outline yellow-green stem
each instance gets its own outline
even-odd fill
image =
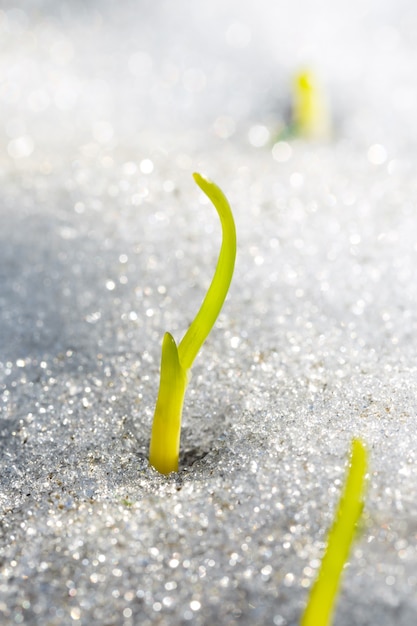
[[[362,511],[365,480],[365,476],[367,469],[367,452],[360,440],[353,439],[352,446],[350,465],[343,491],[332,527],[329,533],[326,550],[323,558],[318,576],[312,588],[306,609],[301,622],[301,626],[330,626],[333,610],[343,568],[347,560],[354,535],[357,522]]]
[[[151,436],[149,459],[150,464],[163,474],[178,471],[178,465],[182,409],[187,383],[187,374],[181,366],[178,357],[178,350],[172,335],[165,333],[162,346],[160,385],[155,410]]]

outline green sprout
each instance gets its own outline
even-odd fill
[[[326,139],[330,134],[330,119],[325,100],[317,79],[311,71],[301,71],[294,77],[293,86],[293,126],[295,134],[306,139]]]
[[[365,480],[365,476],[367,469],[367,452],[360,440],[354,439],[352,443],[350,466],[345,482],[344,488],[332,526],[329,532],[326,550],[322,560],[320,571],[311,591],[307,605],[300,626],[328,626],[331,622],[335,601],[339,586],[342,570],[347,560],[353,539],[357,523],[363,508],[363,499]]]
[[[158,471],[163,474],[178,471],[178,467],[181,421],[184,396],[190,376],[189,371],[195,358],[213,326],[219,314],[226,297],[232,278],[236,254],[236,234],[234,221],[230,206],[224,194],[218,186],[198,173],[194,173],[193,177],[196,183],[212,202],[218,213],[222,228],[222,243],[214,276],[199,311],[178,346],[170,333],[166,332],[163,338],[160,373],[160,385],[154,415],[150,445],[149,462]]]

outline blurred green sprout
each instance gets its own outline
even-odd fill
[[[311,139],[318,140],[327,139],[331,133],[331,127],[330,118],[326,101],[318,80],[312,71],[308,70],[304,70],[297,73],[293,80],[293,97],[292,126],[294,135],[310,140]]]
[[[153,421],[149,454],[149,463],[163,475],[178,471],[181,423],[183,403],[192,364],[201,347],[211,330],[219,314],[229,289],[234,269],[236,253],[236,230],[231,208],[224,194],[217,185],[200,174],[194,172],[193,176],[196,183],[212,202],[218,213],[222,228],[222,243],[214,276],[199,311],[178,346],[172,335],[166,332],[163,338],[160,373],[160,383]]]

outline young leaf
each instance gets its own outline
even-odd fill
[[[170,334],[166,333],[163,340],[161,362],[160,386],[155,410],[151,437],[149,459],[150,464],[161,473],[166,474],[178,470],[178,464],[182,407],[188,380],[188,373],[195,358],[216,320],[226,297],[233,274],[236,254],[236,234],[234,220],[228,201],[219,187],[196,172],[193,176],[197,184],[213,203],[218,213],[222,228],[222,243],[216,268],[212,281],[198,313],[178,346]]]
[[[357,522],[362,512],[365,477],[367,469],[367,455],[366,450],[360,440],[354,439],[352,443],[350,466],[346,479],[343,492],[341,497],[333,524],[328,536],[327,545],[318,576],[312,588],[308,602],[300,626],[330,626],[336,596],[338,591],[342,570],[347,560],[354,535]]]

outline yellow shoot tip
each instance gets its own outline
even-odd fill
[[[348,557],[355,531],[356,525],[363,509],[363,500],[367,467],[367,451],[359,439],[352,440],[350,464],[343,491],[333,523],[328,536],[327,545],[318,576],[312,588],[309,598],[300,626],[330,626],[336,597],[338,590],[342,571]]]
[[[296,134],[307,139],[327,139],[331,133],[331,127],[330,118],[327,105],[321,88],[317,79],[313,73],[305,70],[300,72],[294,77],[293,88],[293,119],[294,129]]]
[[[236,236],[234,220],[228,201],[218,186],[196,172],[193,176],[197,184],[213,203],[218,213],[222,228],[222,243],[216,268],[212,281],[198,313],[178,346],[170,334],[165,334],[162,347],[160,378],[160,386],[153,421],[149,455],[149,463],[162,474],[178,471],[179,450],[182,409],[188,378],[188,373],[197,354],[212,328],[224,303],[232,278],[236,254]]]

